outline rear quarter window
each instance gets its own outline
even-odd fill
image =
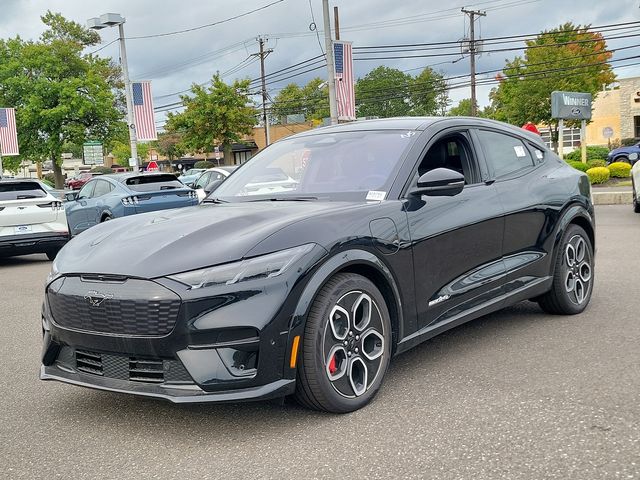
[[[170,190],[178,188],[184,188],[184,184],[173,175],[168,174],[166,175],[152,175],[127,178],[125,183],[130,190],[141,192],[147,192],[163,190]]]
[[[14,183],[0,183],[0,201],[7,201],[34,198],[41,198],[46,197],[47,194],[39,184],[35,182],[18,182]]]

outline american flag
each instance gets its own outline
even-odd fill
[[[334,41],[333,45],[335,64],[336,91],[338,116],[339,120],[355,120],[355,97],[353,71],[353,65],[352,46],[351,42]]]
[[[157,133],[155,125],[153,104],[151,90],[151,86],[149,81],[137,82],[132,83],[133,98],[136,133],[136,138],[141,141],[152,140],[157,140]]]
[[[14,156],[19,154],[15,116],[15,108],[0,108],[0,155],[5,156]]]

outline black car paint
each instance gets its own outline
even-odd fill
[[[370,277],[385,296],[391,313],[395,354],[399,353],[447,329],[510,304],[542,294],[549,289],[556,249],[566,226],[571,222],[581,224],[593,240],[593,212],[586,177],[555,157],[535,135],[492,121],[456,118],[383,120],[331,127],[301,135],[329,134],[339,130],[390,128],[415,132],[415,136],[384,202],[262,202],[200,205],[182,210],[140,215],[99,225],[71,241],[57,259],[64,275],[98,274],[150,279],[179,295],[183,303],[175,328],[163,337],[134,337],[73,331],[54,324],[46,300],[43,310],[45,337],[41,377],[105,389],[163,397],[176,402],[244,400],[286,395],[294,390],[296,370],[288,367],[293,338],[304,333],[305,318],[318,290],[335,273],[348,270]],[[161,358],[180,358],[200,389],[196,392],[177,390],[171,386],[140,385],[58,369],[55,363],[56,352],[63,344],[92,351]],[[477,182],[453,197],[430,197],[411,194],[414,169],[430,145],[452,129],[466,130],[477,160]],[[261,255],[312,242],[315,249],[282,277],[211,289],[191,290],[166,275]],[[497,181],[473,133],[475,128],[487,128],[513,135],[544,151],[546,158],[521,177]],[[219,351],[252,343],[258,350],[258,364],[253,375],[234,376]],[[227,342],[219,339],[230,332],[236,336]]]

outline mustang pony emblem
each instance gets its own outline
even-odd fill
[[[89,291],[83,298],[88,301],[92,307],[97,307],[101,305],[105,300],[113,298],[113,294],[104,294],[99,292],[95,291]]]

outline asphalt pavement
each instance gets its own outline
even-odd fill
[[[591,304],[581,316],[546,316],[534,303],[526,302],[460,326],[394,359],[379,395],[369,407],[348,415],[329,415],[305,410],[293,402],[186,406],[37,380],[41,345],[40,312],[44,280],[51,266],[42,254],[0,261],[0,479],[122,479],[281,478],[603,479],[640,478],[640,217],[627,205],[597,206],[597,235],[596,284]]]

